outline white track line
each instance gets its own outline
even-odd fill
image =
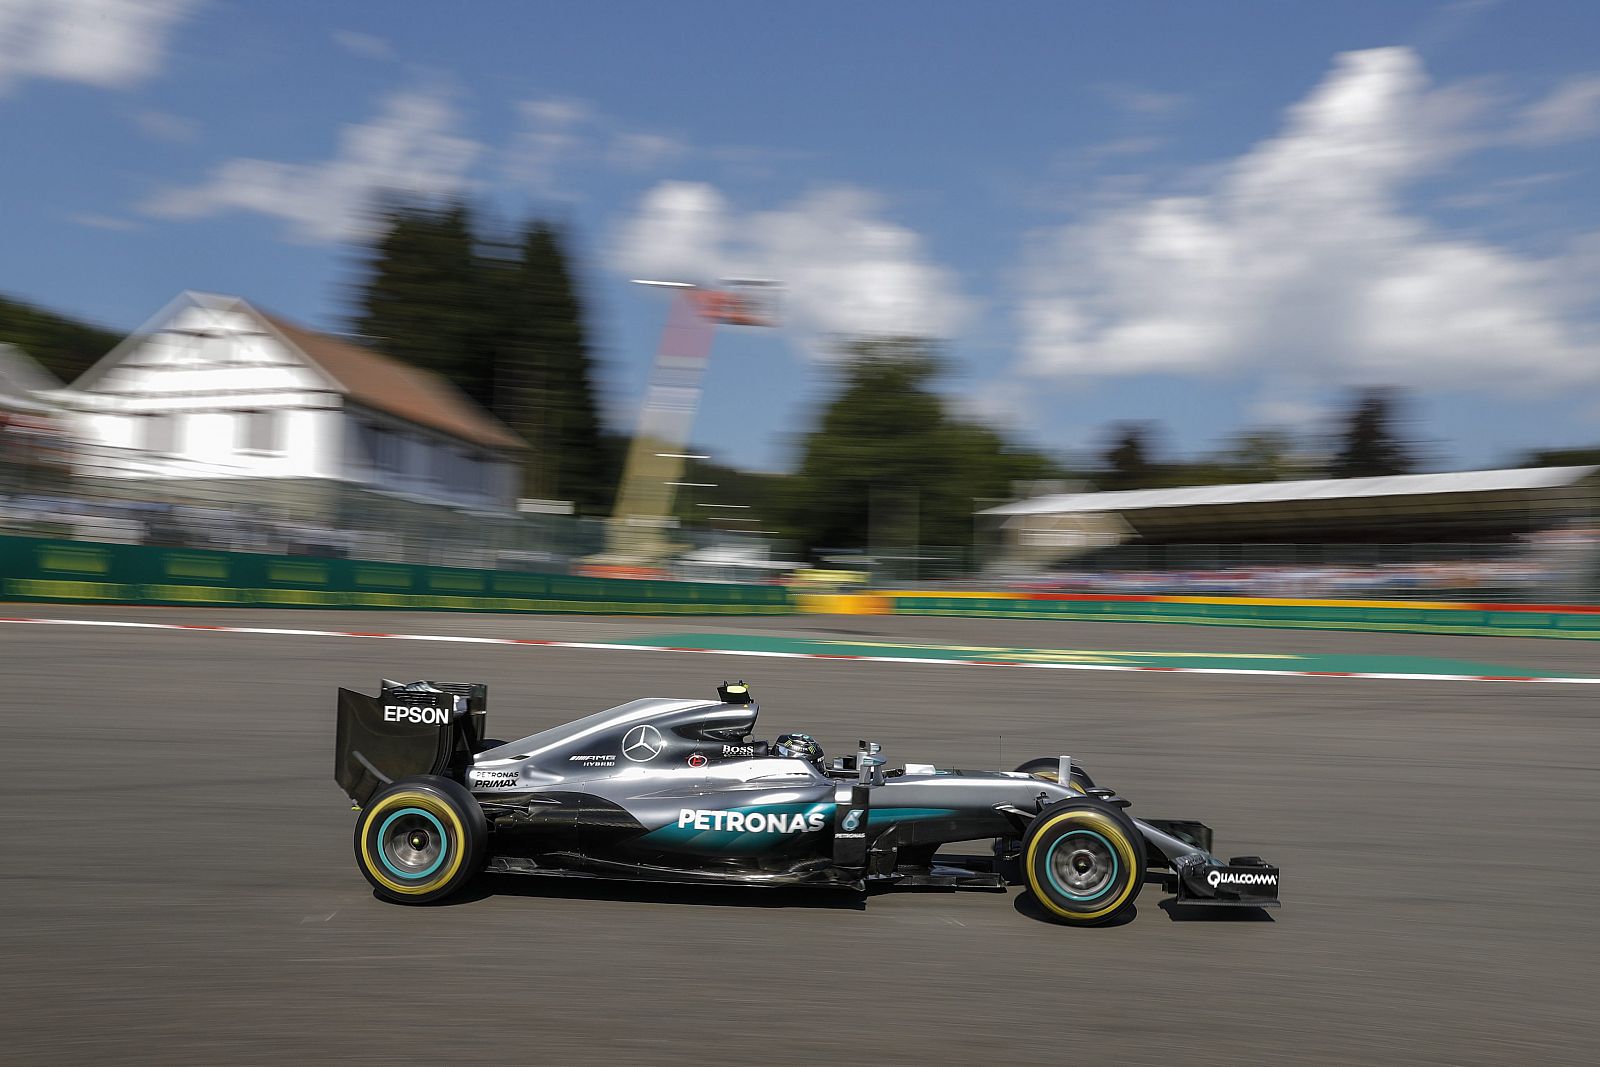
[[[833,661],[1135,673],[1268,676],[1372,679],[1376,680],[1600,684],[1600,677],[1556,677],[1370,672],[1302,671],[1278,669],[1222,668],[1071,663],[1014,662],[980,659],[958,659],[698,648],[671,646],[447,635],[409,634],[367,631],[228,626],[151,622],[17,617],[0,619],[0,624],[70,626],[265,635],[299,636],[579,649],[589,650],[675,653]]]

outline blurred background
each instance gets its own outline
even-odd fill
[[[1600,75],[1587,48],[1600,19],[1589,4],[1545,5],[1536,42],[1508,4],[1448,3],[1281,12],[1228,3],[1206,12],[1020,7],[997,19],[956,8],[764,12],[743,26],[712,5],[611,14],[490,4],[467,26],[431,6],[97,2],[0,4],[0,122],[12,156],[0,226],[0,534],[540,572],[818,586],[999,587],[1047,591],[1593,602],[1600,594],[1600,354],[1595,303]]]

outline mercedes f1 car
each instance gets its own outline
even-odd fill
[[[861,741],[853,754],[826,761],[818,744],[804,733],[752,741],[758,710],[744,684],[719,686],[717,700],[639,699],[509,743],[485,739],[487,688],[484,684],[384,681],[378,697],[339,691],[335,778],[359,811],[353,840],[358,867],[380,897],[402,903],[427,903],[450,895],[481,870],[522,875],[773,886],[841,887],[859,891],[877,885],[995,888],[1024,883],[1051,917],[1069,926],[1109,923],[1126,917],[1147,875],[1185,904],[1260,907],[1277,906],[1279,869],[1254,856],[1214,857],[1209,827],[1194,821],[1131,818],[1128,801],[1097,785],[1068,756],[1037,758],[1012,771],[951,770],[913,764],[889,770],[876,743]],[[984,840],[993,842],[985,855],[941,854],[943,845]]]

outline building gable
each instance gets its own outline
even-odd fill
[[[131,411],[150,403],[164,409],[214,405],[245,407],[257,399],[295,392],[295,403],[327,405],[335,393],[365,408],[467,444],[503,453],[527,451],[527,443],[441,376],[368,349],[261,312],[240,298],[187,291],[80,377],[72,390],[84,396],[132,400]],[[324,394],[317,402],[305,394]]]
[[[305,394],[326,394],[339,391],[338,383],[291,344],[276,336],[249,305],[237,299],[185,293],[73,383],[73,392],[88,396],[150,402],[165,408],[210,406],[225,399],[227,406],[246,406],[253,398],[307,401]]]

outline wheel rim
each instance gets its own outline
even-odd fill
[[[1064,834],[1051,844],[1046,860],[1047,874],[1054,888],[1064,896],[1074,901],[1088,901],[1103,895],[1115,885],[1119,869],[1116,850],[1104,836],[1092,830],[1076,829]]]
[[[394,812],[385,819],[378,833],[380,858],[389,872],[399,877],[414,880],[425,878],[438,870],[448,850],[448,841],[443,826],[433,814],[416,807],[406,807]]]

